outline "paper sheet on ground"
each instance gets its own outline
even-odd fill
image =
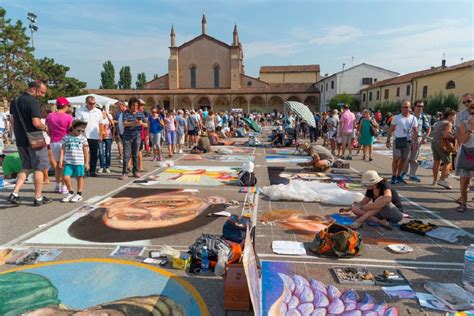
[[[277,254],[296,255],[306,255],[306,251],[304,247],[304,244],[300,242],[288,241],[273,241],[272,244],[272,248],[273,252]]]
[[[338,187],[336,183],[322,183],[318,181],[310,181],[312,182],[297,180],[291,180],[287,185],[282,184],[262,187],[262,193],[267,196],[272,200],[294,200],[308,202],[320,202],[338,205],[351,205],[355,202],[359,202],[363,199],[364,195],[358,192],[347,191]]]
[[[410,286],[406,285],[401,285],[403,286],[398,286],[382,287],[382,289],[385,293],[387,295],[391,298],[395,298],[406,299],[416,298],[416,294]]]

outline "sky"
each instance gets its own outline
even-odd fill
[[[127,65],[131,67],[134,83],[138,72],[145,72],[149,81],[154,74],[163,75],[167,72],[171,25],[175,27],[177,46],[201,34],[201,19],[204,12],[207,19],[207,34],[231,45],[234,23],[238,25],[239,37],[244,49],[244,62],[246,74],[257,77],[261,66],[278,65],[320,64],[321,75],[334,73],[341,70],[364,62],[398,72],[402,74],[440,65],[444,54],[448,66],[474,59],[473,0],[397,0],[327,0],[319,1],[287,0],[235,0],[198,1],[170,0],[157,1],[145,0],[76,0],[2,0],[0,4],[7,12],[7,17],[15,21],[19,19],[27,23],[26,14],[31,11],[38,16],[36,24],[40,29],[34,34],[35,58],[49,57],[71,68],[68,74],[86,82],[88,88],[98,88],[100,84],[100,73],[106,60],[111,60],[115,68],[117,81],[120,68]]]

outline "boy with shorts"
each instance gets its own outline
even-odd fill
[[[89,170],[89,164],[88,160],[89,156],[88,151],[88,142],[84,135],[85,129],[87,122],[81,121],[74,121],[70,130],[70,134],[65,136],[62,141],[62,147],[59,162],[60,167],[63,168],[63,179],[67,187],[69,193],[61,201],[65,203],[69,202],[76,203],[82,201],[83,197],[82,196],[83,185],[85,172]],[[71,177],[75,177],[77,180],[77,194],[73,193]]]

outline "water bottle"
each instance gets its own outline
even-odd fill
[[[228,258],[224,249],[220,249],[218,253],[218,260],[216,266],[214,270],[214,274],[217,276],[220,276],[224,274],[225,270],[225,266],[227,262]]]
[[[465,261],[462,281],[466,288],[472,288],[474,285],[474,244],[472,244],[465,250],[464,261]]]
[[[201,270],[202,272],[206,272],[207,271],[209,266],[208,253],[207,246],[203,246],[201,253]]]

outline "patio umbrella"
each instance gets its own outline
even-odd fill
[[[311,111],[307,106],[302,103],[293,101],[287,101],[283,103],[286,109],[285,113],[286,112],[290,111],[294,113],[304,121],[312,127],[316,127],[316,124],[313,113]]]
[[[247,124],[252,130],[256,132],[260,132],[261,129],[259,125],[253,120],[249,118],[242,118],[243,122]]]

